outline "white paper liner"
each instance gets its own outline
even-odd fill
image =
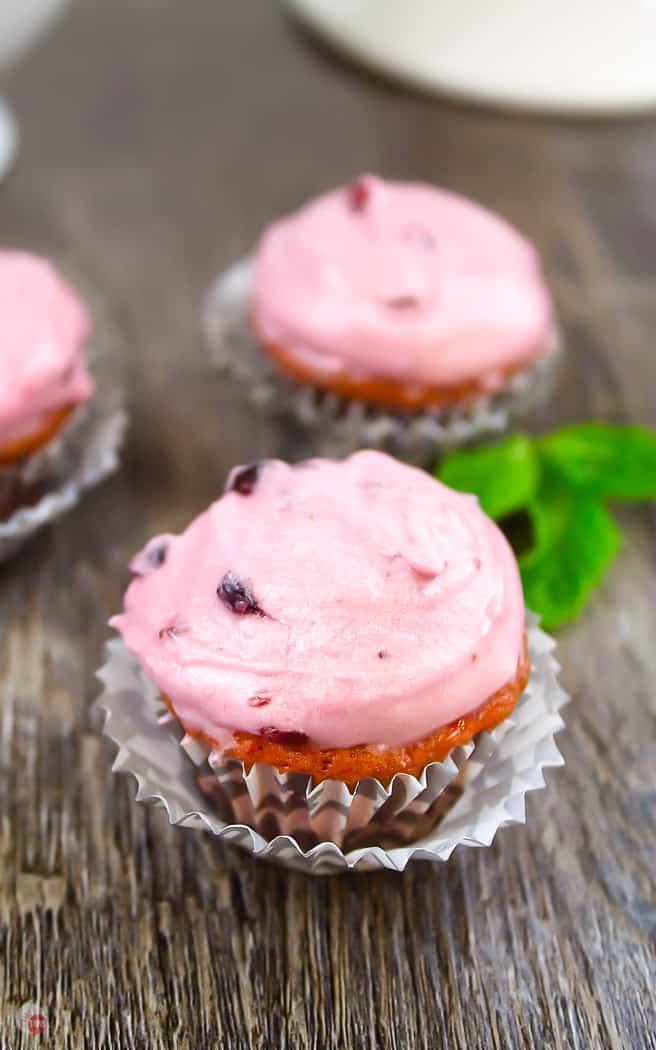
[[[55,520],[71,508],[78,502],[83,491],[99,483],[116,469],[127,422],[127,414],[115,407],[116,395],[106,391],[99,385],[93,398],[84,409],[75,414],[68,425],[45,449],[26,459],[20,467],[8,469],[18,471],[21,483],[38,484],[43,491],[36,503],[19,507],[5,520],[0,522],[0,562],[7,560],[41,527]]]
[[[448,762],[430,764],[420,778],[396,776],[387,790],[370,779],[362,791],[349,792],[343,784],[328,782],[310,788],[305,777],[281,775],[267,766],[256,766],[245,776],[242,764],[234,759],[219,771],[225,785],[231,778],[237,789],[232,811],[241,807],[242,822],[234,823],[209,802],[199,787],[197,766],[204,763],[207,749],[194,747],[174,719],[161,719],[162,703],[157,689],[119,639],[107,643],[107,661],[98,673],[104,687],[98,703],[105,713],[104,732],[119,746],[113,770],[134,774],[138,783],[136,799],[163,805],[172,824],[205,829],[259,857],[316,874],[383,868],[402,871],[411,859],[447,860],[457,845],[488,846],[501,826],[525,821],[525,793],[544,786],[543,769],[564,764],[553,737],[564,726],[559,711],[568,698],[558,684],[553,640],[537,627],[537,618],[528,613],[527,624],[531,677],[511,716],[490,733],[479,734],[468,757],[460,748],[451,769]],[[324,841],[305,850],[302,843],[309,829],[307,811],[320,825],[316,810],[322,805],[328,832],[333,833],[338,820],[346,830],[370,821],[375,809],[394,808],[403,795],[402,808],[423,807],[432,776],[443,777],[438,788],[446,799],[460,767],[467,777],[462,794],[433,829],[408,845],[366,845],[344,851],[334,842]],[[266,826],[266,804],[280,833],[266,836],[251,827],[256,809]],[[293,826],[302,842],[288,831]]]
[[[261,347],[249,328],[247,317],[253,266],[252,258],[246,258],[231,266],[215,280],[207,296],[203,320],[205,335],[214,362],[223,371],[234,376],[246,389],[255,406],[277,416],[291,416],[313,431],[314,454],[339,458],[361,447],[377,448],[418,464],[428,463],[438,454],[483,436],[505,432],[512,420],[528,413],[547,397],[554,385],[560,353],[556,333],[553,348],[535,363],[514,375],[500,392],[492,395],[482,395],[466,405],[395,413],[378,406],[340,396],[296,381],[284,373]]]

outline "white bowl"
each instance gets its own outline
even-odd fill
[[[620,114],[656,108],[656,0],[492,0],[285,0],[288,7],[312,28],[353,57],[388,74],[428,90],[515,108],[592,115]]]
[[[50,21],[58,9],[64,6],[65,0],[0,0],[0,69],[24,49]]]
[[[67,0],[0,0],[0,69],[17,57],[50,22],[59,9],[63,7]],[[13,162],[17,150],[18,138],[16,122],[6,104],[0,98],[0,178],[4,175]]]

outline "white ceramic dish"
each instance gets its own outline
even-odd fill
[[[656,108],[656,4],[651,0],[552,0],[548,5],[536,0],[393,0],[286,0],[287,7],[311,28],[356,59],[390,75],[428,90],[504,107],[588,115],[618,115]]]
[[[64,6],[67,0],[0,0],[0,70],[19,55],[50,22],[60,8]],[[18,144],[18,138],[16,122],[5,102],[0,98],[0,179],[7,172],[14,160]]]

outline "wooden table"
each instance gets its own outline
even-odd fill
[[[650,121],[592,125],[517,119],[434,102],[367,78],[324,55],[294,29],[273,5],[205,0],[89,0],[79,4],[1,84],[20,115],[23,139],[18,167],[0,191],[1,241],[48,253],[78,271],[104,302],[111,330],[116,382],[124,385],[133,421],[122,472],[0,571],[2,707],[0,806],[0,1039],[2,1047],[287,1048],[656,1048],[654,965],[656,586],[656,521],[652,507],[623,511],[624,551],[580,622],[559,636],[564,680],[573,697],[560,741],[567,763],[528,804],[528,825],[503,831],[492,849],[459,851],[448,865],[416,864],[405,873],[314,879],[254,861],[200,833],[170,828],[161,812],[134,804],[134,782],[111,775],[111,746],[93,732],[89,716],[108,618],[122,601],[128,556],[156,531],[176,531],[217,495],[229,465],[263,456],[309,454],[297,433],[277,430],[213,373],[198,334],[201,298],[213,273],[249,249],[265,221],[362,170],[434,181],[462,191],[499,210],[538,242],[558,303],[569,348],[564,378],[539,428],[579,417],[656,422],[654,347],[656,324],[656,124]],[[39,1038],[18,1033],[13,1015],[25,1000],[41,1001],[51,1032]]]

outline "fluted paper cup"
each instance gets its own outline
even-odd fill
[[[7,560],[42,527],[56,520],[77,504],[85,490],[98,484],[116,470],[128,416],[120,410],[110,411],[96,398],[78,422],[56,447],[48,452],[49,468],[45,474],[40,473],[37,482],[28,482],[38,485],[38,498],[33,502],[19,507],[4,520],[0,521],[0,562]]]
[[[137,800],[164,805],[171,823],[205,829],[259,857],[316,874],[383,868],[402,871],[412,858],[446,861],[458,845],[489,845],[500,827],[525,820],[524,801],[527,792],[544,786],[543,769],[564,764],[554,738],[563,725],[559,711],[568,698],[558,683],[553,640],[538,628],[536,618],[529,613],[527,627],[531,672],[529,681],[512,714],[491,733],[481,733],[469,747],[455,749],[444,763],[430,763],[419,778],[398,774],[387,786],[368,778],[351,791],[341,782],[327,781],[315,785],[303,774],[282,774],[265,764],[255,764],[248,774],[239,760],[225,759],[185,735],[178,723],[167,713],[155,686],[119,638],[107,644],[107,660],[98,673],[104,688],[97,704],[105,712],[104,733],[119,746],[113,770],[132,774],[138,782]]]
[[[512,420],[526,414],[545,400],[554,385],[559,357],[558,336],[554,331],[554,346],[534,364],[516,373],[498,393],[479,396],[466,404],[440,408],[397,412],[303,384],[286,375],[263,349],[248,326],[248,314],[253,265],[251,257],[233,265],[216,279],[207,296],[203,320],[205,335],[213,361],[220,370],[238,380],[245,388],[253,404],[274,416],[292,417],[312,431],[315,454],[339,458],[361,447],[376,448],[421,465],[431,462],[435,456],[484,436],[506,432]]]

